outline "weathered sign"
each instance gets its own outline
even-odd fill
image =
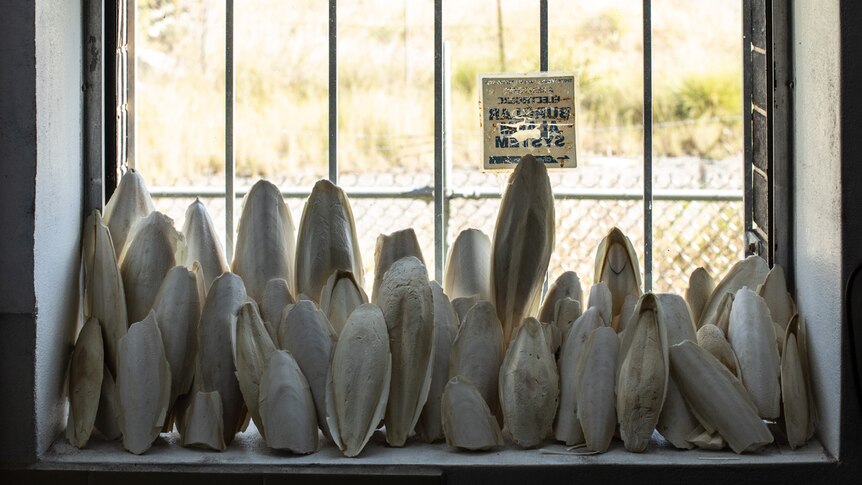
[[[573,168],[577,167],[576,142],[576,84],[574,75],[566,73],[540,73],[520,74],[505,73],[501,74],[484,74],[480,76],[484,169],[489,170],[514,168],[522,156],[529,154],[544,162],[548,167]]]

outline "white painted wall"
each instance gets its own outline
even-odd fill
[[[835,0],[794,0],[792,4],[793,30],[793,59],[795,83],[794,132],[794,204],[795,210],[794,253],[798,308],[808,328],[809,349],[820,418],[819,437],[832,456],[838,456],[840,433],[841,386],[842,264],[841,202],[840,55],[839,2]]]
[[[82,214],[82,47],[81,0],[37,0],[35,13],[36,63],[36,114],[37,126],[34,270],[36,305],[36,334],[35,391],[38,453],[47,449],[65,425],[66,406],[63,394],[66,365],[77,325],[79,293],[78,284]]]

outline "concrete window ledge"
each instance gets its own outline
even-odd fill
[[[239,434],[225,453],[180,447],[176,433],[163,433],[145,455],[134,455],[125,451],[119,441],[107,442],[94,438],[85,449],[77,450],[60,437],[37,463],[17,472],[23,476],[49,478],[56,475],[67,485],[75,483],[102,483],[131,480],[135,483],[205,483],[210,485],[229,479],[229,483],[277,483],[290,477],[318,483],[327,483],[338,478],[360,483],[387,483],[390,479],[402,484],[407,475],[411,483],[519,483],[524,484],[588,479],[615,481],[627,478],[627,473],[636,473],[639,478],[713,481],[719,479],[726,484],[735,477],[747,482],[763,477],[793,481],[818,481],[836,472],[837,462],[816,439],[803,448],[791,450],[785,446],[771,445],[754,454],[737,455],[728,451],[676,450],[656,434],[648,451],[640,454],[627,452],[620,441],[615,441],[607,454],[591,455],[579,451],[567,452],[565,446],[548,441],[541,449],[521,450],[511,445],[491,452],[478,453],[457,451],[442,443],[430,445],[412,439],[405,448],[388,448],[382,433],[378,431],[358,458],[345,458],[329,441],[321,440],[321,448],[317,453],[301,456],[275,451],[268,448],[254,429]]]

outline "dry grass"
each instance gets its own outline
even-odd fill
[[[360,0],[339,4],[339,159],[343,172],[384,171],[392,167],[432,171],[433,159],[433,1]],[[318,1],[245,0],[236,4],[236,150],[239,175],[256,176],[297,173],[325,176],[328,155],[327,72],[327,3]],[[222,171],[224,156],[224,2],[217,0],[139,0],[138,161],[153,185],[167,185]],[[741,153],[740,2],[713,2],[706,0],[655,0],[653,4],[655,131],[655,149],[658,155],[686,155],[719,159]],[[636,157],[642,152],[641,2],[634,0],[550,0],[550,69],[576,71],[580,80],[580,151],[583,156],[594,154]],[[480,165],[476,74],[491,71],[533,71],[538,69],[538,3],[502,0],[504,55],[501,63],[495,0],[470,0],[445,4],[444,39],[449,42],[452,64],[454,164],[465,167]]]

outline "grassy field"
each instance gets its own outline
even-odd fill
[[[339,75],[339,161],[344,172],[386,171],[392,168],[433,171],[433,1],[357,0],[339,3],[338,39]],[[236,3],[236,150],[239,175],[273,177],[287,172],[325,176],[328,144],[327,83],[327,4],[319,0],[244,0]],[[153,185],[189,183],[224,170],[224,2],[217,0],[139,0],[137,109],[139,165]],[[655,154],[715,159],[736,158],[741,152],[741,3],[703,0],[654,0],[653,7]],[[638,157],[642,151],[642,47],[641,2],[637,0],[550,0],[550,37],[549,62],[551,70],[575,71],[579,79],[579,150],[584,161],[592,155]],[[453,129],[453,161],[456,167],[477,167],[481,158],[476,76],[483,72],[538,70],[538,3],[509,0],[469,0],[444,4],[444,40],[448,42],[452,61]]]

